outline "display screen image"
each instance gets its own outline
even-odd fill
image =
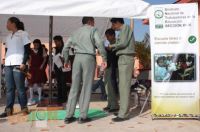
[[[154,57],[154,80],[157,82],[192,82],[196,80],[196,58],[195,54],[188,53],[172,54],[167,54],[164,53],[160,54],[155,54]]]

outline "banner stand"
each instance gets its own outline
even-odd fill
[[[199,48],[198,19],[198,3],[188,3],[186,4],[176,4],[156,5],[151,7],[150,12],[150,30],[151,48],[152,86],[152,119],[200,119],[200,105],[199,90],[200,86],[199,71],[199,55],[200,46]]]

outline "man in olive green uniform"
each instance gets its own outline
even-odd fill
[[[123,18],[112,18],[111,20],[112,24],[112,28],[117,31],[120,31],[119,37],[117,39],[115,44],[108,46],[115,51],[117,51],[117,56],[119,56],[118,62],[119,80],[119,84],[120,104],[120,109],[118,114],[117,117],[112,119],[114,122],[118,122],[127,120],[128,119],[129,107],[130,88],[131,86],[132,73],[134,62],[133,55],[134,57],[134,37],[133,32],[129,26],[124,24],[124,22]]]
[[[83,26],[73,33],[65,45],[62,53],[65,61],[65,67],[68,67],[68,63],[69,49],[72,45],[74,47],[75,53],[75,57],[73,65],[72,78],[72,84],[69,95],[68,99],[67,108],[67,114],[65,119],[65,123],[67,124],[72,122],[76,120],[73,116],[74,116],[74,114],[77,102],[78,94],[80,90],[80,86],[82,85],[82,88],[81,93],[79,99],[80,112],[79,123],[83,123],[91,121],[92,120],[87,117],[87,112],[88,112],[91,93],[92,86],[93,82],[96,63],[96,51],[95,53],[96,47],[97,47],[104,61],[103,65],[105,69],[107,65],[107,58],[105,49],[102,41],[98,33],[96,28],[94,28],[94,18],[92,17],[83,17],[82,21],[83,25]]]
[[[117,80],[116,73],[118,57],[116,56],[116,52],[108,48],[108,45],[111,45],[115,43],[116,41],[115,34],[115,30],[111,29],[107,29],[105,33],[105,35],[107,39],[107,41],[105,41],[105,45],[107,53],[107,68],[106,68],[104,77],[105,81],[104,80],[107,96],[108,102],[107,107],[106,107],[102,110],[109,112],[117,112],[119,109],[118,101],[116,95]]]

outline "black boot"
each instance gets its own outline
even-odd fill
[[[91,118],[87,118],[83,119],[84,118],[79,118],[78,123],[81,124],[86,123],[92,121],[92,119]]]
[[[112,112],[119,114],[117,113],[119,110],[119,108],[114,108],[116,109],[109,109],[108,112],[110,113],[114,113]]]
[[[75,117],[70,117],[72,118],[65,118],[64,122],[65,124],[69,124],[77,120],[76,119]]]
[[[28,115],[29,113],[28,107],[25,107],[21,109],[22,114],[24,115]]]
[[[129,120],[129,118],[125,118],[115,117],[117,118],[113,118],[112,121],[115,122],[120,122],[124,121]]]
[[[108,112],[110,109],[110,107],[106,106],[108,107],[103,108],[103,112],[104,111]]]
[[[13,108],[6,108],[4,112],[1,114],[0,113],[0,118],[5,118],[9,116],[13,115]]]

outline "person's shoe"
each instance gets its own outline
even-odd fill
[[[109,109],[108,112],[111,113],[116,112],[114,113],[118,112],[119,110],[119,108],[115,108],[117,109]],[[118,114],[119,113],[117,113],[117,114]]]
[[[5,118],[9,116],[13,115],[13,109],[6,109],[1,115],[0,113],[0,118]]]
[[[80,109],[80,107],[78,103],[76,106],[76,109]]]
[[[114,112],[113,114],[114,116],[118,116],[118,112]]]
[[[75,117],[70,117],[72,118],[65,118],[64,122],[65,124],[69,124],[77,120],[76,119]]]
[[[29,113],[29,111],[27,107],[26,107],[21,110],[21,111],[23,115],[28,115]]]
[[[8,116],[6,112],[4,112],[0,114],[0,118],[6,118]]]
[[[125,118],[115,117],[117,118],[113,118],[112,121],[115,122],[120,122],[124,121],[129,120],[129,118]]]
[[[86,123],[92,121],[92,119],[91,118],[87,118],[83,119],[84,118],[79,118],[78,123],[81,124]]]
[[[109,111],[110,109],[110,107],[107,107],[103,108],[103,111]]]
[[[29,106],[35,105],[36,103],[36,101],[29,99],[28,103],[26,104]]]

